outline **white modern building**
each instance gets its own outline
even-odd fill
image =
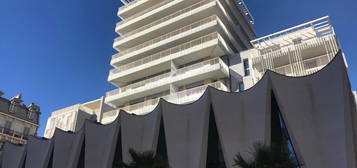
[[[326,16],[279,32],[256,39],[251,42],[254,48],[241,52],[242,62],[239,68],[243,70],[244,77],[243,79],[246,89],[252,86],[260,80],[266,70],[270,70],[282,74],[289,76],[303,76],[311,74],[318,71],[331,61],[340,48],[339,44],[332,25],[328,16]]]
[[[116,32],[120,35],[114,41],[113,47],[119,52],[112,56],[111,64],[114,68],[109,73],[108,81],[119,88],[106,93],[106,97],[84,104],[80,104],[54,112],[48,121],[45,136],[51,137],[56,127],[66,130],[74,131],[78,129],[82,122],[93,114],[97,115],[97,121],[105,124],[114,121],[121,109],[134,114],[145,114],[153,110],[157,106],[160,97],[177,104],[186,104],[197,100],[209,86],[225,91],[241,91],[251,87],[259,81],[267,69],[289,76],[302,76],[316,72],[329,63],[340,48],[329,17],[323,17],[255,40],[255,32],[253,26],[254,20],[244,2],[240,0],[166,0],[159,2],[152,0],[145,0],[127,1],[122,0],[125,5],[119,8],[118,16],[123,20],[116,25]]]
[[[248,9],[242,0],[164,0],[160,1],[150,0],[121,0],[125,5],[119,8],[118,15],[122,20],[116,26],[115,30],[119,36],[114,41],[113,47],[119,52],[112,57],[111,64],[114,68],[110,72],[108,81],[119,88],[106,93],[106,103],[136,114],[144,114],[152,110],[156,105],[160,96],[168,101],[181,104],[191,102],[200,97],[208,85],[227,91],[238,89],[242,82],[242,74],[231,73],[231,68],[240,63],[241,59],[237,53],[252,47],[250,41],[255,38],[255,32],[252,26],[254,21]]]
[[[77,131],[82,128],[83,124],[86,119],[105,123],[112,121],[111,114],[117,112],[113,108],[108,105],[104,103],[104,97],[82,104],[78,104],[61,109],[54,111],[48,119],[45,131],[44,137],[48,138],[52,137],[54,133],[56,128],[66,131],[73,131],[71,132]]]

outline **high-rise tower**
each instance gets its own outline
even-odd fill
[[[239,52],[253,47],[250,42],[255,38],[255,32],[252,26],[254,20],[243,0],[164,0],[160,1],[154,0],[121,0],[125,5],[119,8],[118,15],[122,20],[116,26],[115,30],[120,36],[115,39],[113,47],[119,52],[112,57],[111,64],[114,68],[109,74],[108,81],[119,88],[106,94],[106,102],[132,113],[141,114],[151,111],[156,105],[160,96],[168,101],[181,104],[191,102],[199,98],[208,85],[227,91],[238,89],[244,75],[231,72],[230,68],[240,63]]]

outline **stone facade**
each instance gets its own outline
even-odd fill
[[[28,137],[32,135],[36,135],[39,125],[40,107],[32,103],[27,107],[22,103],[22,99],[20,94],[15,96],[11,99],[7,99],[3,97],[1,97],[3,94],[1,91],[0,97],[0,146],[2,147],[3,143],[7,141],[17,144],[26,144]]]

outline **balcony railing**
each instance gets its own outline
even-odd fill
[[[150,40],[138,45],[120,52],[112,56],[112,59],[115,59],[123,55],[127,54],[131,52],[136,51],[145,47],[155,44],[159,42],[173,37],[181,33],[186,32],[203,25],[212,21],[216,20],[217,16],[214,15],[206,18],[199,21],[183,27],[179,29]]]
[[[191,66],[184,67],[175,71],[173,74],[174,77],[177,76],[184,74],[193,70],[197,70],[208,65],[210,66],[213,65],[218,65],[220,64],[220,60],[219,58],[215,58],[210,60],[209,60],[197,63],[198,64],[189,65]]]
[[[135,83],[107,92],[106,96],[108,97],[129,91],[133,90],[134,89],[158,82],[161,84],[162,84],[162,80],[166,81],[170,81],[170,79],[169,79],[171,76],[174,77],[182,75],[188,73],[192,73],[193,70],[201,70],[200,72],[204,71],[203,67],[215,65],[221,65],[221,62],[224,62],[219,59],[219,58],[213,58],[215,59],[208,60],[182,68],[172,72],[170,72],[151,78]]]
[[[312,37],[320,37],[322,35],[318,33],[319,32],[323,31],[328,30],[324,35],[323,33],[322,36],[328,35],[334,35],[334,31],[329,19],[330,18],[327,16],[320,18],[303,24],[277,32],[251,41],[252,44],[257,48],[264,48],[271,47],[268,45],[269,41],[294,33],[304,30],[308,29],[312,29],[317,33]],[[303,36],[305,35],[300,35]]]
[[[185,103],[185,101],[179,101],[182,100],[189,100],[187,97],[200,95],[205,91],[208,86],[211,86],[222,90],[227,91],[227,87],[221,82],[219,81],[215,82],[210,84],[197,87],[181,91],[173,94],[168,95],[161,97],[168,101],[172,102],[176,102]],[[122,108],[123,110],[128,112],[132,112],[139,109],[147,112],[153,109],[154,105],[155,107],[159,101],[159,98],[155,98],[157,99],[152,99],[139,103],[128,106],[126,106]]]
[[[141,65],[146,64],[153,61],[176,53],[181,52],[192,47],[194,47],[198,45],[200,45],[211,40],[216,39],[218,38],[218,34],[219,33],[215,32],[207,35],[185,43],[175,47],[165,50],[155,54],[138,60],[119,67],[120,68],[114,69],[113,68],[110,72],[110,75],[116,74],[132,68],[137,67]]]
[[[10,138],[15,139],[13,140],[23,143],[27,141],[25,140],[28,140],[29,135],[26,135],[20,132],[17,132],[10,129],[8,129],[4,127],[0,127],[0,132],[1,134],[9,137]]]
[[[169,3],[170,2],[175,1],[173,0],[165,0],[161,2],[148,8],[133,15],[125,19],[125,22],[129,21],[140,16],[144,15],[144,14],[149,12],[162,6]],[[124,23],[123,21],[119,22],[118,21],[117,26],[118,26]],[[127,6],[129,5],[125,5],[123,6]],[[119,9],[120,11],[120,8]]]
[[[119,8],[119,10],[123,10],[132,5],[138,2],[143,1],[141,0],[133,0],[131,1],[126,4],[125,4]]]
[[[210,2],[215,1],[217,0],[204,0],[195,4],[183,9],[176,12],[172,14],[160,19],[153,22],[144,26],[138,28],[127,33],[123,34],[119,37],[115,39],[116,42],[122,39],[122,37],[127,37],[129,36],[137,33],[150,28],[166,21],[178,16],[187,12],[189,12]]]
[[[168,101],[174,103],[182,104],[183,103],[188,103],[194,101],[201,96],[208,86],[212,86],[213,87],[224,91],[228,91],[227,87],[220,81],[218,81],[210,84],[197,87],[185,90],[172,94],[168,95],[164,97],[163,98]],[[194,96],[195,94],[195,97],[191,97]]]
[[[164,73],[166,74],[159,75],[155,77],[151,78],[135,83],[128,85],[127,86],[116,89],[109,92],[108,91],[106,95],[107,97],[111,96],[128,91],[129,90],[135,89],[146,85],[160,80],[168,78],[171,74],[172,73]]]

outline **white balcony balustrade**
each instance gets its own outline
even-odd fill
[[[140,59],[130,63],[124,65],[110,71],[110,76],[117,74],[130,69],[136,67],[146,64],[148,64],[151,62],[170,55],[181,52],[185,50],[202,44],[211,40],[217,39],[218,38],[218,34],[219,33],[215,32],[199,38],[172,48],[165,50],[150,56]]]
[[[196,81],[194,80],[202,80],[208,77],[213,78],[218,78],[227,77],[229,74],[229,70],[227,65],[223,61],[218,58],[213,58],[215,59],[207,60],[202,62],[181,68],[175,71],[170,72],[151,78],[119,88],[109,92],[106,93],[107,99],[110,103],[117,102],[122,102],[128,99],[128,97],[132,99],[134,98],[145,96],[144,93],[154,89],[162,91],[168,89],[170,84],[176,84],[178,81],[181,85],[191,83]]]
[[[128,37],[132,35],[145,30],[149,28],[153,27],[171,19],[183,14],[191,11],[206,4],[210,2],[217,1],[215,0],[204,0],[197,3],[186,8],[180,10],[170,15],[164,17],[151,23],[144,26],[138,28],[127,33],[123,34],[115,39],[115,42],[117,42],[121,40],[125,37]]]
[[[228,91],[228,88],[220,81],[215,82],[210,84],[197,87],[181,91],[180,91],[176,93],[164,96],[162,98],[170,102],[175,103],[183,104],[192,102],[198,99],[204,92],[208,86],[211,86],[220,90],[227,91]],[[127,112],[134,113],[139,115],[141,114],[145,114],[153,110],[157,105],[159,101],[159,98],[155,99],[153,99],[147,100],[143,102],[123,107],[122,109]]]
[[[120,52],[112,56],[112,59],[120,58],[119,57],[132,52],[136,51],[145,47],[150,46],[164,40],[169,39],[175,36],[184,32],[186,32],[198,27],[215,20],[217,19],[217,16],[213,15],[214,16],[211,16],[196,22],[171,32],[160,36],[151,40],[145,42],[133,47]]]

